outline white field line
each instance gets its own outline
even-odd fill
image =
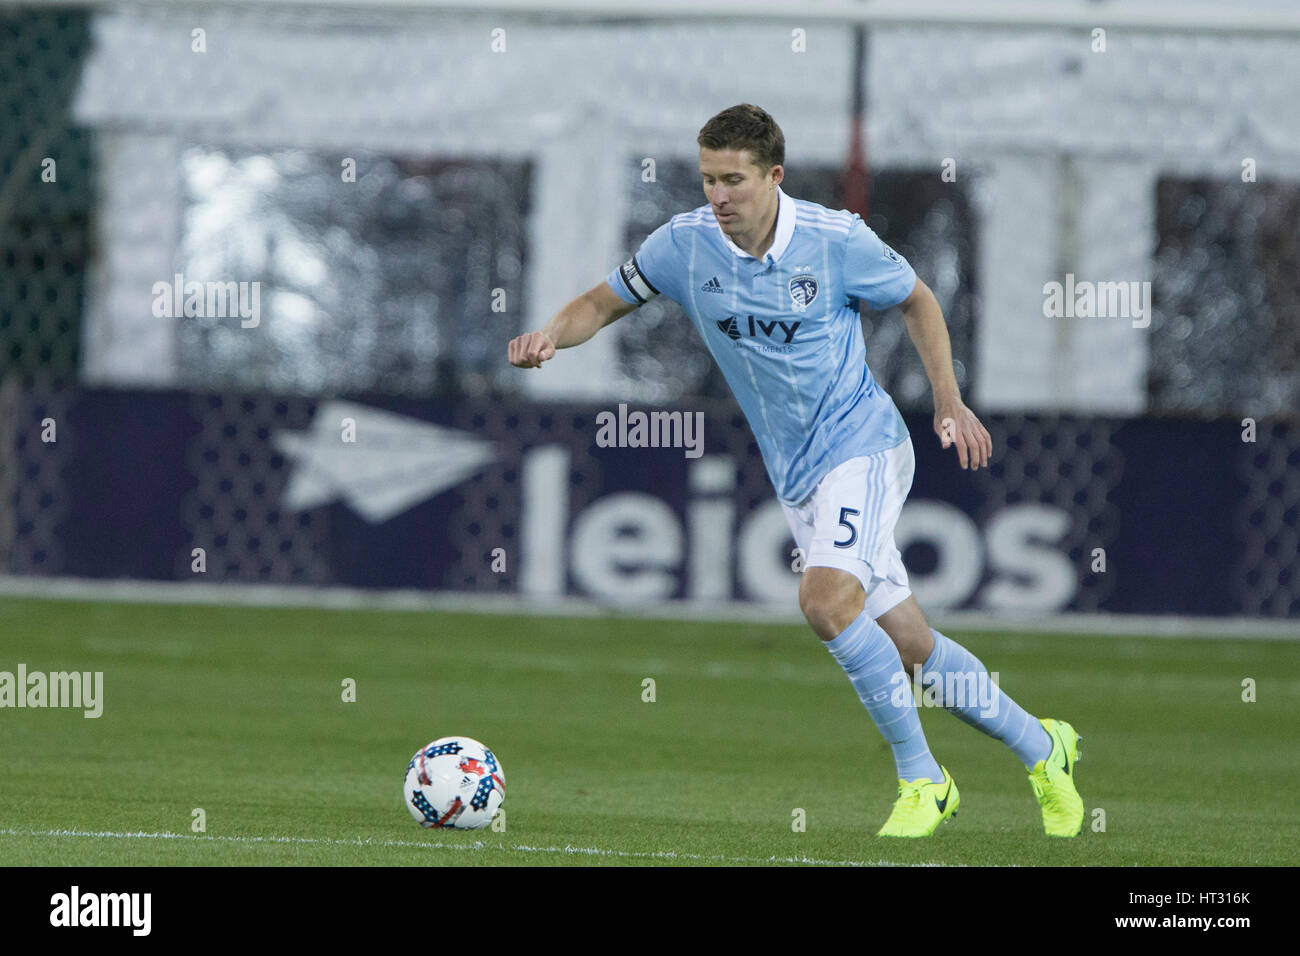
[[[351,588],[237,583],[218,584],[0,575],[0,596],[48,599],[142,603],[462,613],[583,618],[603,617],[677,621],[745,622],[807,627],[796,605],[776,606],[743,602],[670,601],[649,605],[624,605],[573,597],[542,598],[529,596],[405,590],[368,590]],[[1006,613],[935,610],[927,616],[941,629],[1026,633],[1038,632],[1108,636],[1185,637],[1300,640],[1300,622],[1288,619],[1229,617],[1225,618],[1091,613]]]
[[[308,838],[283,836],[230,836],[143,832],[126,833],[106,831],[53,830],[26,830],[0,827],[0,836],[24,836],[58,838],[175,840],[200,842],[224,842],[242,844],[295,844],[306,845],[400,847],[424,850],[489,851],[527,853],[538,853],[671,861],[687,861],[712,863],[785,864],[850,867],[905,866],[949,866],[958,864],[932,863],[902,863],[891,861],[824,860],[808,857],[741,857],[684,853],[673,851],[631,852],[588,847],[539,847],[524,845],[495,845],[479,841],[472,843],[436,843],[394,840]]]

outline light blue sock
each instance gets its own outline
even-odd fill
[[[921,684],[946,710],[973,727],[1006,744],[1030,770],[1037,761],[1047,758],[1052,748],[1051,739],[1038,720],[1020,707],[993,683],[984,665],[966,649],[932,628],[935,646],[923,669]]]
[[[898,778],[909,781],[924,778],[937,782],[943,779],[942,771],[928,749],[911,689],[911,680],[905,672],[898,651],[883,629],[864,612],[826,646],[846,672],[859,697],[879,730],[891,747],[896,764]]]

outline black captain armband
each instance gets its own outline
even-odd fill
[[[658,290],[645,278],[634,255],[619,268],[619,275],[624,285],[633,296],[639,304],[644,304],[660,294]]]

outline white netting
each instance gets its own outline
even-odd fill
[[[293,368],[307,392],[361,380],[417,383],[465,374],[478,386],[550,395],[685,398],[703,381],[646,350],[647,329],[616,328],[554,366],[561,374],[528,378],[484,373],[479,330],[538,328],[565,301],[602,278],[648,225],[635,210],[667,215],[703,201],[690,175],[698,129],[711,113],[739,101],[758,101],[783,124],[791,182],[831,205],[848,148],[853,32],[838,22],[771,17],[622,22],[539,15],[236,7],[133,8],[100,16],[76,111],[83,123],[105,130],[104,281],[93,291],[85,366],[93,381],[228,384]],[[1300,405],[1293,314],[1300,257],[1290,227],[1300,195],[1300,123],[1292,106],[1300,87],[1300,43],[1294,33],[1269,36],[1112,28],[1099,40],[1078,27],[884,26],[870,30],[864,82],[868,153],[879,199],[916,212],[910,225],[877,212],[872,224],[890,240],[905,239],[953,315],[973,396],[985,409],[1139,413],[1147,409],[1273,415]],[[282,327],[268,358],[265,328],[196,337],[151,315],[150,284],[191,265],[225,280],[266,282],[265,320]],[[269,173],[246,227],[266,254],[223,255],[218,235],[195,247],[195,194],[179,160],[191,148],[226,157],[266,157]],[[400,171],[409,158],[464,165],[465,179],[504,184],[460,196],[506,230],[467,231],[448,248],[430,244],[423,296],[383,269],[432,217],[428,208],[462,201],[434,168]],[[1070,275],[1089,282],[1152,283],[1149,327],[1127,317],[1045,319],[1043,285]],[[405,175],[409,195],[396,190],[386,252],[353,279],[329,265],[340,250],[376,248],[349,209],[374,209],[357,195],[384,185],[378,167]],[[922,402],[924,389],[890,318],[874,327],[871,360],[905,405]],[[436,350],[447,374],[412,370],[402,356]],[[383,318],[392,310],[435,319],[392,329]],[[356,184],[329,175],[348,157],[361,161]],[[294,186],[293,169],[319,170],[319,188]],[[641,178],[647,158],[663,173],[651,184]],[[372,306],[345,309],[348,288]],[[203,28],[206,52],[195,52],[191,31]],[[1247,159],[1259,182],[1241,182]],[[943,228],[927,229],[948,202]],[[951,159],[957,181],[940,178]],[[910,174],[935,188],[906,186]]]

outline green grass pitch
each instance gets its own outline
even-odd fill
[[[1300,826],[1287,797],[1300,786],[1293,736],[1300,707],[1300,642],[953,633],[999,675],[1002,687],[1033,714],[1069,719],[1084,737],[1077,779],[1088,813],[1083,834],[1071,841],[1046,838],[1024,769],[1009,751],[938,709],[921,712],[932,750],[954,775],[963,797],[959,816],[926,841],[875,838],[896,794],[891,755],[836,664],[806,627],[390,612],[144,605],[24,600],[0,601],[0,671],[103,671],[105,709],[97,720],[69,710],[0,708],[0,865],[717,865],[787,863],[1029,865],[1292,865],[1300,861]],[[506,774],[505,830],[424,831],[402,806],[401,779],[411,754],[428,741],[452,733],[476,737],[497,752]],[[1257,681],[1256,703],[1241,700],[1245,678]],[[193,809],[205,811],[206,832],[192,833]],[[356,681],[356,702],[342,701],[345,677]],[[643,702],[644,679],[654,679],[655,701]],[[804,833],[793,828],[796,808],[807,817]]]

